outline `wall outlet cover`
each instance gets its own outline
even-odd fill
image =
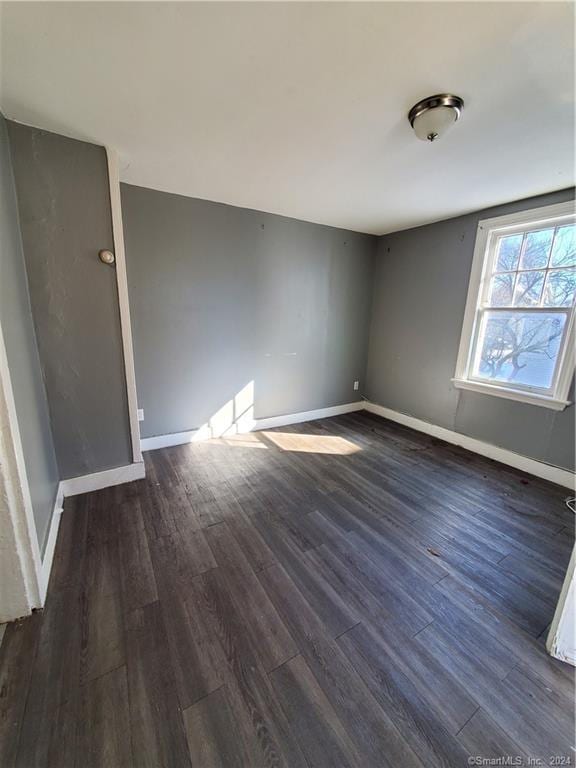
[[[354,384],[353,387],[356,392],[359,388],[359,381],[357,380],[358,381],[354,381]]]
[[[144,421],[144,410],[142,409],[138,409],[137,411],[138,421]]]

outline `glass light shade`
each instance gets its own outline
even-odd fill
[[[424,112],[415,118],[413,122],[413,128],[418,138],[423,140],[433,141],[445,134],[457,119],[458,113],[452,107],[446,106],[438,106]]]

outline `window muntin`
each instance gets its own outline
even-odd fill
[[[509,307],[538,306],[572,306],[574,297],[574,284],[576,273],[576,223],[517,234],[500,236],[495,243],[496,258],[492,260],[494,264],[489,277],[490,286],[486,306]],[[547,291],[543,287],[550,282],[556,287]]]
[[[564,313],[499,312],[487,311],[482,316],[482,323],[473,368],[473,377],[496,382],[513,382],[516,386],[548,390],[552,387],[567,318]]]
[[[573,317],[576,292],[576,224],[572,206],[570,212],[560,216],[544,216],[528,221],[526,215],[506,217],[481,223],[479,235],[483,252],[474,258],[483,258],[481,272],[477,271],[475,309],[467,309],[462,341],[455,381],[459,385],[470,384],[512,397],[516,394],[554,399],[559,397],[559,380],[567,393],[566,367],[573,355],[566,354],[572,340],[574,322]],[[506,225],[508,219],[520,219],[521,223]],[[483,231],[482,224],[494,225]],[[470,292],[469,303],[475,299]],[[542,209],[536,213],[546,213],[547,209]]]

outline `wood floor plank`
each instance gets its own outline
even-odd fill
[[[349,768],[362,765],[362,759],[329,701],[317,682],[302,656],[298,656],[282,665],[270,675],[289,721],[298,734],[301,747],[309,764],[317,766]]]
[[[360,523],[352,534],[361,538],[371,546],[382,553],[390,564],[396,569],[404,570],[410,567],[419,578],[434,583],[438,581],[446,575],[446,571],[440,563],[431,561],[426,556],[424,548],[416,546],[411,539],[407,539],[403,531],[396,526],[394,520],[387,520],[385,516],[376,514],[349,497],[341,493],[338,497],[341,506],[352,514],[355,520]]]
[[[184,711],[184,718],[190,754],[194,768],[245,768],[245,766],[257,765],[258,755],[257,742],[253,733],[242,729],[241,724],[237,723],[234,713],[228,699],[227,689],[224,685]]]
[[[36,657],[32,660],[33,664],[32,682],[27,707],[34,708],[38,705],[44,706],[48,699],[57,706],[63,703],[67,700],[77,684],[79,676],[80,626],[77,620],[80,597],[78,589],[69,589],[50,596],[41,616],[42,620]]]
[[[120,561],[118,536],[101,541],[97,541],[89,536],[87,540],[85,562],[85,571],[83,579],[83,588],[87,595],[87,599],[91,601],[106,598],[120,591]]]
[[[225,579],[233,601],[238,607],[252,640],[252,645],[265,670],[270,671],[295,655],[299,651],[284,624],[252,570],[248,561],[227,527],[225,522],[205,530],[205,535]]]
[[[387,715],[379,706],[340,648],[325,633],[323,626],[285,571],[279,566],[273,566],[259,574],[263,584],[282,614],[293,635],[300,646],[301,652],[317,682],[345,727],[351,739],[367,764],[398,766],[412,766],[421,765],[420,761],[397,730]],[[354,697],[349,695],[353,689]]]
[[[429,624],[434,618],[433,614],[424,609],[417,603],[409,592],[398,586],[398,581],[394,582],[394,574],[390,579],[390,574],[385,561],[378,561],[372,558],[368,557],[362,546],[350,540],[351,533],[344,539],[334,538],[326,546],[333,551],[352,572],[379,601],[383,609],[407,628],[409,634],[414,634]]]
[[[481,595],[465,584],[451,577],[449,577],[433,587],[453,600],[465,614],[480,622],[485,632],[497,638],[499,643],[505,647],[515,661],[521,661],[550,686],[564,691],[571,695],[574,690],[574,672],[569,666],[549,656],[537,641]]]
[[[173,510],[173,503],[160,492],[158,486],[159,484],[154,482],[153,478],[147,478],[146,492],[141,501],[141,509],[147,533],[152,539],[176,533],[178,530]]]
[[[82,714],[80,721],[78,740],[78,756],[76,764],[79,768],[84,765],[90,768],[129,768],[134,764],[132,757],[128,705],[128,692],[125,667],[122,666],[105,674],[98,678],[87,683],[82,689]]]
[[[156,581],[147,538],[144,527],[136,524],[132,529],[123,533],[119,538],[119,566],[122,588],[123,611],[128,612],[154,602],[158,599]]]
[[[15,764],[20,733],[39,636],[42,616],[39,612],[31,616],[9,624],[2,640],[0,660],[0,765],[6,768],[12,768]]]
[[[477,709],[478,704],[456,675],[429,652],[424,641],[419,644],[418,640],[429,628],[435,626],[434,622],[413,638],[408,637],[396,626],[392,624],[380,629],[378,636],[379,644],[386,656],[387,662],[400,671],[410,680],[420,695],[436,713],[437,718],[451,734],[456,734]]]
[[[497,564],[510,553],[511,547],[499,546],[499,542],[474,527],[472,523],[463,524],[461,517],[455,513],[451,515],[451,511],[441,507],[437,510],[431,509],[430,515],[413,522],[411,526],[418,542],[427,548],[431,547],[438,551],[442,549],[444,542],[449,541],[455,543],[463,552],[467,552],[472,557],[477,557],[487,561],[492,564]],[[473,510],[467,512],[468,519],[473,517]]]
[[[194,577],[216,566],[217,564],[202,531],[189,530],[183,531],[178,529],[172,534],[150,540],[150,548],[158,587],[161,593],[165,591],[174,591],[179,594],[184,592]]]
[[[377,626],[385,624],[389,620],[391,615],[383,606],[381,601],[367,588],[329,547],[323,545],[307,553],[307,559],[311,562],[312,566],[351,607],[357,616],[361,616],[363,621]]]
[[[447,570],[482,594],[491,602],[513,617],[514,622],[536,638],[551,620],[553,613],[552,606],[544,599],[517,583],[502,571],[496,571],[492,565],[480,559],[464,554],[458,546],[445,539],[436,554],[430,552],[430,556],[440,559]]]
[[[95,547],[117,537],[118,504],[116,494],[113,486],[95,491],[86,495],[87,519],[87,538]]]
[[[478,703],[510,736],[514,741],[520,743],[531,756],[547,759],[552,755],[569,756],[570,745],[563,729],[559,728],[548,708],[543,707],[528,696],[518,697],[505,682],[498,681],[490,675],[487,669],[462,647],[458,645],[457,640],[434,624],[426,628],[417,636],[416,641],[432,653],[440,664],[461,680],[463,684]]]
[[[551,688],[538,679],[531,671],[520,664],[507,675],[504,682],[508,686],[513,697],[521,699],[525,697],[544,706],[549,716],[551,721],[555,723],[557,732],[563,735],[567,744],[571,747],[576,747],[575,720],[575,714],[576,703],[574,698],[568,699],[561,690]]]
[[[566,568],[550,559],[549,555],[531,547],[510,535],[499,528],[498,524],[492,524],[476,516],[472,509],[464,511],[460,506],[451,505],[447,507],[440,507],[442,511],[438,513],[432,508],[432,516],[435,520],[439,515],[442,520],[448,520],[465,531],[472,530],[479,537],[488,539],[492,544],[507,554],[514,554],[529,558],[541,567],[551,569],[557,573],[558,578],[562,579]],[[502,514],[505,520],[505,513],[502,509]],[[454,537],[457,541],[459,537]]]
[[[500,760],[507,758],[523,761],[519,764],[527,763],[529,757],[488,714],[481,707],[465,725],[457,736],[458,741],[462,744],[469,754],[475,758],[483,758],[489,760]]]
[[[361,624],[338,638],[338,643],[345,651],[375,697],[390,715],[398,729],[425,765],[447,767],[467,764],[468,755],[454,736],[442,723],[437,714],[438,709],[430,706],[420,694],[418,688],[397,665],[388,662],[387,650],[379,641],[379,636]],[[450,722],[450,715],[445,719]]]
[[[532,558],[522,554],[509,554],[498,562],[497,568],[502,571],[508,576],[513,578],[524,587],[550,602],[556,602],[562,586],[563,581],[558,574],[551,569],[541,565]]]
[[[237,435],[145,453],[145,479],[65,500],[45,609],[19,625],[9,627],[0,650],[0,764],[9,768],[75,768],[86,764],[135,767],[259,766],[463,767],[469,760],[509,755],[548,763],[553,754],[573,756],[574,669],[546,654],[545,639],[574,539],[573,514],[565,505],[566,490],[363,411],[247,435]]]
[[[86,571],[80,595],[80,614],[79,619],[82,632],[81,657],[81,678],[83,683],[96,678],[124,664],[123,609],[121,595],[118,543],[117,537],[89,537],[87,542]]]
[[[300,552],[283,537],[269,515],[261,516],[259,512],[255,519],[255,525],[269,546],[275,554],[278,562],[287,570],[293,580],[304,593],[308,602],[313,606],[315,612],[321,619],[330,635],[335,637],[355,625],[360,619],[323,577],[319,572],[311,568],[304,554]]]
[[[186,588],[184,596],[167,592],[162,595],[161,608],[180,705],[184,709],[221,686],[226,678],[226,667],[224,657],[217,637],[206,622],[206,615],[197,591],[196,581],[192,581]]]
[[[280,765],[289,768],[307,765],[298,744],[291,730],[267,675],[260,669],[251,640],[247,633],[237,605],[233,602],[227,586],[227,581],[217,568],[200,576],[197,581],[201,587],[205,607],[212,617],[212,625],[223,649],[229,674],[226,681],[228,697],[234,716],[244,732],[255,736],[259,754],[258,760],[253,764]]]
[[[561,524],[555,523],[552,528],[545,526],[539,525],[532,520],[527,520],[523,515],[513,518],[509,515],[503,517],[501,508],[482,508],[478,513],[474,516],[495,527],[510,536],[516,541],[548,556],[552,553],[557,557],[562,557],[563,561],[568,562],[571,552],[570,543],[558,538],[555,534],[562,528]]]
[[[79,587],[71,587],[51,593],[43,611],[36,655],[32,662],[32,672],[25,710],[22,719],[16,765],[23,768],[31,768],[63,765],[65,757],[70,763],[70,750],[74,761],[76,721],[79,704],[80,678],[81,622],[77,619],[81,613],[81,591]]]
[[[83,564],[86,547],[88,516],[88,495],[82,495],[69,498],[65,500],[58,535],[50,578],[49,589],[50,594],[54,594],[57,590],[80,585],[84,575]]]
[[[23,728],[21,734],[21,740],[15,764],[18,768],[61,768],[61,766],[75,766],[78,753],[78,728],[80,705],[80,689],[77,689],[72,697],[51,711],[47,724],[37,712],[31,721],[34,727],[30,730]]]
[[[247,515],[238,501],[234,500],[226,504],[223,516],[227,526],[230,529],[254,572],[259,571],[275,562],[274,555]]]
[[[130,705],[129,714],[134,764],[140,768],[155,768],[159,766],[176,766],[186,768],[190,763],[180,705],[161,612],[159,603],[151,603],[130,613],[127,622],[127,676]]]

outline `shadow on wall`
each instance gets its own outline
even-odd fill
[[[250,381],[233,397],[220,408],[192,435],[190,442],[212,441],[212,443],[235,447],[265,449],[273,447],[282,451],[342,455],[350,455],[362,449],[354,443],[339,436],[271,431],[253,431],[258,429],[259,422],[254,416],[254,381]]]

